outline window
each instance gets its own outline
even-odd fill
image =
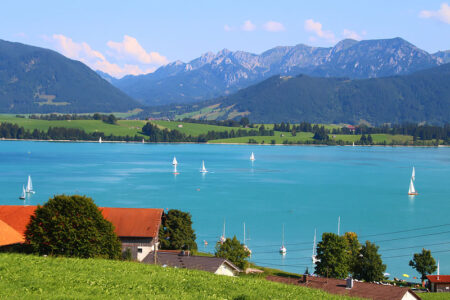
[[[139,247],[138,246],[137,251],[138,253],[142,253],[143,249]]]

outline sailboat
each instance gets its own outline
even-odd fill
[[[243,223],[244,231],[243,247],[251,256],[252,251],[250,250],[246,244],[246,235],[245,222]]]
[[[145,142],[145,140],[143,138],[142,141],[143,145]]]
[[[174,156],[173,160],[172,165],[175,165],[175,167],[178,163],[175,156]]]
[[[102,139],[103,138],[99,137],[98,143],[102,143]]]
[[[219,240],[219,241],[222,245],[226,240],[225,233],[225,221],[224,219],[223,232],[223,233]]]
[[[20,195],[19,199],[24,200],[26,199],[26,193],[24,185],[23,188],[21,196]]]
[[[202,161],[202,168],[200,172],[203,173],[207,173],[208,172],[206,168],[205,167],[204,161]]]
[[[284,225],[283,223],[282,238],[282,245],[279,250],[280,254],[285,255],[287,251],[286,247],[284,245]]]
[[[33,193],[34,195],[35,191],[33,189],[31,177],[29,174],[28,179],[26,190],[26,193]]]
[[[409,188],[408,195],[418,195],[418,192],[416,191],[414,185],[413,180],[411,177]]]
[[[353,141],[352,144],[353,148],[355,145],[355,143]]]
[[[180,173],[178,172],[177,171],[177,165],[176,164],[172,165],[174,166],[173,174],[177,175]]]
[[[320,262],[320,259],[317,259],[316,246],[316,228],[315,230],[313,243],[312,256],[312,264],[314,265],[318,262]]]
[[[415,176],[415,168],[413,167],[412,173],[411,177],[410,182],[408,193],[408,195],[418,195],[417,191],[416,191],[414,186]]]
[[[251,161],[254,161],[255,159],[254,153],[252,151],[250,158]]]

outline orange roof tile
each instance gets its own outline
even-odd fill
[[[428,275],[426,276],[429,281],[435,283],[450,283],[450,275]]]
[[[123,208],[99,207],[104,217],[114,225],[116,234],[120,237],[157,237],[161,221],[163,210],[161,209],[137,208]],[[2,220],[19,233],[23,235],[29,222],[30,218],[34,213],[36,206],[2,205],[4,206],[0,206],[0,220]]]
[[[0,221],[0,246],[10,245],[24,242],[24,236],[11,227],[7,224],[1,220]]]
[[[0,220],[4,221],[7,224],[15,230],[22,235],[24,235],[25,231],[30,219],[31,215],[33,215],[36,208],[36,206],[32,206],[10,205],[0,205]]]
[[[161,221],[163,210],[161,209],[137,208],[118,208],[105,207],[101,208],[103,216],[114,225],[116,234],[121,237],[157,237]]]

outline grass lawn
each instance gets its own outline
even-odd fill
[[[295,143],[298,141],[304,142],[308,140],[312,141],[313,134],[309,132],[303,132],[297,133],[295,137],[289,132],[275,132],[274,136],[259,136],[241,137],[226,139],[222,139],[212,140],[207,143],[248,143],[250,138],[256,141],[260,144],[264,141],[264,144],[270,144],[274,139],[276,144],[283,144],[283,141],[287,140]]]
[[[331,295],[319,290],[296,286],[270,282],[258,277],[243,276],[234,278],[216,275],[207,272],[192,270],[169,268],[132,262],[127,262],[97,259],[84,259],[41,257],[29,255],[15,254],[0,254],[0,299],[107,299],[111,298],[130,299],[355,299],[346,297]]]
[[[117,125],[108,124],[100,120],[66,120],[56,121],[40,120],[24,118],[20,118],[10,115],[0,115],[0,122],[14,123],[31,131],[35,129],[46,130],[50,127],[57,127],[76,128],[85,130],[87,132],[104,132],[106,135],[113,134],[117,136],[127,136],[125,135],[133,136],[139,133],[146,122],[138,120],[119,120]]]
[[[418,293],[419,296],[424,300],[448,300],[450,297],[450,295],[447,293]]]
[[[179,131],[188,135],[197,136],[201,134],[205,134],[209,131],[213,131],[220,132],[235,130],[236,131],[240,129],[251,130],[250,128],[246,129],[241,127],[235,127],[219,126],[204,124],[173,121],[168,121],[156,120],[151,122],[158,125],[162,129],[166,128],[171,130],[175,129]],[[183,125],[183,127],[179,128],[178,125]],[[256,127],[255,130],[259,130]]]

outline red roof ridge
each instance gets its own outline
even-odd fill
[[[427,279],[431,282],[436,283],[450,283],[450,275],[427,275]],[[439,280],[438,278],[439,276]]]

